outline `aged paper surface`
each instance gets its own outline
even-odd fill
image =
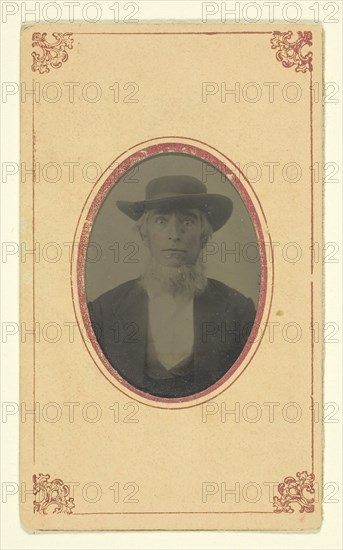
[[[46,25],[25,27],[21,35],[22,140],[21,239],[23,260],[21,270],[21,397],[22,407],[21,442],[22,524],[36,530],[145,529],[193,529],[311,530],[320,528],[322,483],[321,390],[322,199],[321,182],[322,121],[322,35],[320,26],[205,25],[167,24],[131,25]],[[100,313],[103,323],[108,300],[96,301],[106,292],[138,278],[149,263],[149,247],[144,246],[130,216],[117,209],[117,200],[135,217],[144,202],[162,196],[155,189],[148,198],[147,183],[156,176],[196,176],[210,195],[223,197],[202,202],[214,232],[202,257],[212,285],[202,319],[199,342],[194,328],[194,371],[205,369],[200,384],[170,391],[145,384],[140,364],[142,317],[136,318],[142,294],[123,293],[113,315],[111,353],[96,329]],[[232,335],[224,317],[239,293],[235,317],[240,329],[250,306],[252,323],[238,354],[220,375],[213,376],[221,357],[230,357]],[[161,344],[164,340],[158,325],[167,326],[172,315],[171,302],[155,310],[149,293],[150,331]],[[232,217],[225,226],[229,206],[227,197],[233,203]],[[165,365],[172,359],[156,346]],[[149,359],[155,351],[149,345],[143,351]],[[174,260],[185,251],[171,251]],[[199,309],[194,304],[194,327]],[[92,320],[90,301],[97,316]],[[173,192],[167,185],[164,196]]]

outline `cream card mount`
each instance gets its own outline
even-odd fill
[[[22,523],[32,530],[196,529],[314,530],[321,524],[322,441],[319,414],[321,399],[321,301],[322,193],[320,183],[322,151],[322,34],[319,26],[172,24],[125,25],[53,25],[24,27],[21,38],[22,130],[21,242],[33,252],[21,266],[21,321],[25,329],[21,347],[21,401],[36,414],[26,416],[21,428]],[[157,273],[150,268],[162,265]]]

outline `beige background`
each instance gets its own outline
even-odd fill
[[[92,157],[103,167],[109,166],[117,156],[142,141],[168,135],[188,136],[207,142],[240,163],[276,160],[283,165],[291,160],[303,166],[303,178],[295,184],[260,182],[255,188],[267,219],[263,230],[277,243],[298,242],[304,253],[296,264],[285,261],[281,254],[275,254],[275,282],[270,322],[297,322],[302,328],[303,337],[296,343],[287,342],[279,333],[273,342],[264,338],[253,360],[241,377],[216,400],[229,407],[236,403],[298,402],[303,412],[300,422],[274,421],[226,423],[217,421],[202,423],[201,406],[171,411],[140,403],[138,424],[113,423],[108,420],[108,408],[116,401],[122,408],[128,399],[100,375],[79,332],[72,343],[64,337],[53,345],[43,339],[34,346],[30,339],[23,343],[21,351],[21,398],[29,403],[35,383],[36,399],[43,403],[77,401],[83,404],[96,400],[106,412],[98,424],[87,423],[81,416],[72,426],[65,417],[57,423],[40,422],[36,427],[36,461],[32,461],[32,424],[23,424],[21,432],[21,479],[30,487],[32,472],[47,472],[66,481],[77,480],[81,485],[93,480],[108,488],[116,479],[123,483],[134,481],[140,486],[140,502],[134,505],[113,505],[112,494],[108,489],[99,503],[90,505],[76,493],[77,510],[80,514],[97,511],[98,515],[33,515],[30,498],[21,505],[21,516],[25,527],[40,529],[144,529],[148,528],[181,529],[263,529],[292,530],[317,528],[320,524],[320,504],[314,514],[273,514],[267,493],[255,504],[214,501],[201,503],[200,486],[205,480],[235,484],[278,482],[298,471],[311,470],[310,390],[311,386],[310,289],[310,228],[309,119],[308,74],[290,73],[276,61],[267,36],[160,36],[122,37],[80,35],[76,40],[68,62],[53,74],[54,81],[95,80],[106,90],[114,81],[138,81],[142,95],[139,104],[114,104],[109,96],[97,105],[79,101],[73,105],[63,100],[55,104],[41,102],[35,105],[35,159],[41,163],[78,160],[84,166]],[[70,260],[65,255],[59,263],[40,262],[35,268],[33,281],[32,264],[22,265],[21,320],[32,323],[33,282],[36,319],[43,325],[53,320],[61,326],[80,318],[78,301],[74,310],[70,284],[76,282],[75,264],[70,279]],[[79,179],[73,185],[65,179],[56,184],[36,183],[34,198],[35,228],[34,241],[71,243],[84,218],[84,205],[90,203],[98,188]],[[219,101],[202,103],[199,89],[202,81],[225,81],[230,74],[230,81],[278,81],[282,85],[293,79],[303,88],[302,99],[297,103],[239,103],[235,108]],[[22,185],[22,241],[32,241],[32,188],[28,185]],[[31,35],[36,29],[32,27],[22,34],[22,78],[32,82]],[[321,109],[318,102],[314,107],[314,157],[321,160]],[[315,344],[314,399],[321,402],[321,345]],[[321,267],[316,263],[313,280],[315,287],[315,320],[321,322]],[[321,29],[313,27],[315,64],[314,79],[321,80]],[[321,481],[321,430],[319,422],[315,427],[315,479]],[[315,187],[315,240],[321,242],[321,187]],[[22,131],[23,159],[29,163],[32,158],[32,139]],[[22,129],[32,127],[32,106],[24,103],[22,111]],[[112,511],[127,512],[128,507],[139,515],[105,515]],[[51,75],[33,75],[43,84],[51,80]],[[271,268],[268,264],[268,299],[271,293]],[[143,515],[152,512],[179,512],[175,514]],[[149,72],[142,61],[153,59]],[[34,382],[32,364],[33,352],[36,364]],[[196,510],[200,515],[179,514]]]

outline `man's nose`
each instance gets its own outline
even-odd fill
[[[182,225],[177,218],[173,216],[173,217],[170,218],[168,225],[168,238],[172,240],[179,240],[182,234]]]

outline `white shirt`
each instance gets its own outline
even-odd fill
[[[150,331],[157,357],[161,363],[166,369],[170,369],[183,360],[190,356],[193,350],[194,338],[193,305],[193,297],[186,299],[182,296],[178,296],[174,297],[170,294],[156,295],[149,293],[149,301],[148,312]]]

